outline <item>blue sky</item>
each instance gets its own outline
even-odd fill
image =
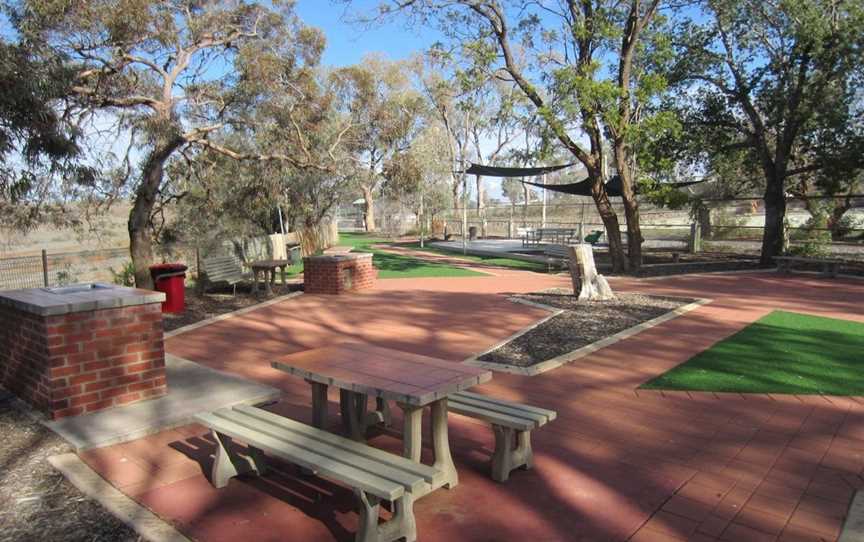
[[[436,31],[427,27],[419,28],[408,28],[403,21],[393,22],[367,29],[362,25],[349,22],[352,14],[361,13],[373,13],[380,0],[355,0],[347,7],[340,2],[332,2],[328,0],[297,0],[296,12],[305,23],[323,30],[327,39],[327,47],[323,57],[324,64],[332,66],[343,66],[359,63],[366,54],[378,52],[393,60],[404,59],[429,47],[438,39]]]

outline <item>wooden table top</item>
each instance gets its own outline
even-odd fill
[[[373,396],[419,406],[423,406],[454,393],[491,380],[491,371],[435,358],[359,343],[346,343],[299,352],[272,362],[273,367],[304,379]]]
[[[270,260],[258,260],[250,262],[248,265],[253,268],[272,268],[284,266],[291,264],[291,260],[287,259],[274,259]]]

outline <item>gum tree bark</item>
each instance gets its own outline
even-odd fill
[[[185,143],[185,139],[178,134],[159,143],[149,154],[142,170],[141,181],[136,191],[133,204],[127,224],[130,242],[130,253],[134,267],[135,283],[138,288],[153,289],[154,285],[149,270],[149,266],[154,260],[150,227],[150,218],[155,204],[158,191],[162,183],[165,163],[176,150]]]

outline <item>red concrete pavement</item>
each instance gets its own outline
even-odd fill
[[[535,434],[535,470],[514,473],[507,484],[496,484],[487,475],[493,437],[487,426],[451,415],[451,443],[461,482],[455,489],[436,491],[415,504],[420,540],[729,540],[836,540],[854,490],[864,486],[864,399],[832,397],[649,392],[635,391],[642,382],[665,371],[772,310],[779,309],[864,321],[864,281],[755,273],[735,273],[646,280],[613,280],[614,289],[713,298],[713,303],[553,371],[533,377],[498,374],[482,391],[559,410],[559,418]],[[286,394],[275,410],[308,422],[311,418],[308,386],[269,368],[269,361],[279,355],[344,340],[361,341],[458,361],[484,349],[544,315],[542,311],[508,302],[502,293],[567,285],[567,277],[497,270],[496,277],[385,280],[369,293],[336,297],[306,295],[174,337],[166,342],[169,353],[281,387]],[[350,540],[357,523],[350,491],[316,479],[303,477],[287,465],[263,479],[233,480],[225,490],[214,490],[205,478],[213,446],[205,431],[193,425],[134,442],[84,453],[83,457],[111,482],[197,540]],[[398,452],[398,434],[374,437],[372,444]]]

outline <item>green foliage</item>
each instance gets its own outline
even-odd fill
[[[71,120],[61,114],[56,103],[67,95],[72,84],[72,70],[56,55],[39,43],[31,42],[12,43],[0,38],[0,139],[0,226],[26,229],[44,220],[64,220],[63,209],[56,205],[60,200],[51,189],[52,184],[68,187],[91,184],[97,173],[93,168],[80,163],[79,131]]]
[[[826,0],[792,0],[779,3],[767,3],[756,0],[723,0],[704,3],[702,12],[678,28],[674,39],[680,46],[669,77],[680,91],[674,104],[685,121],[688,157],[735,190],[763,193],[767,186],[773,194],[782,194],[802,176],[815,176],[822,191],[829,194],[843,192],[864,165],[861,150],[864,128],[857,120],[861,113],[860,85],[864,77],[860,60],[864,54],[864,8],[860,2],[837,3]]]
[[[130,260],[122,266],[118,272],[113,269],[110,269],[113,283],[124,286],[131,287],[135,287],[135,276],[134,278],[135,269],[133,264]]]
[[[72,270],[71,266],[67,265],[64,269],[59,270],[55,272],[55,284],[58,286],[66,286],[77,283],[79,279],[78,275]]]
[[[659,182],[653,179],[648,178],[644,178],[639,180],[639,190],[643,197],[650,203],[659,207],[666,207],[670,209],[682,209],[688,206],[691,201],[688,194],[668,184]]]
[[[824,238],[810,238],[799,244],[792,244],[787,251],[788,255],[804,257],[821,258],[830,256],[830,238],[827,242]]]

